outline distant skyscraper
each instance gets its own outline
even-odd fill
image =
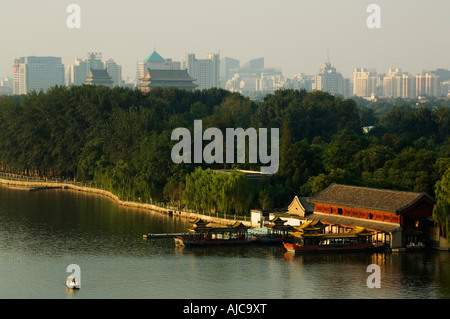
[[[13,88],[12,79],[8,77],[4,77],[1,81],[0,79],[0,95],[9,95],[13,94]]]
[[[220,87],[220,54],[208,54],[206,59],[196,59],[195,54],[191,53],[186,53],[185,56],[184,66],[187,70],[190,76],[196,79],[194,83],[198,85],[198,89],[206,89],[216,87]]]
[[[263,69],[264,69],[264,57],[259,58],[253,59],[244,64],[243,68],[245,69],[249,69],[253,71],[257,71]]]
[[[227,57],[225,57],[221,60],[220,65],[220,79],[222,86],[225,86],[226,82],[234,76],[234,74],[233,70],[238,70],[240,66],[240,62],[239,60]]]
[[[68,65],[68,85],[76,85],[78,86],[83,84],[86,80],[89,74],[91,69],[103,69],[104,65],[102,61],[102,54],[97,52],[88,52],[85,59],[76,58],[74,65]]]
[[[106,69],[111,77],[113,82],[113,86],[117,86],[121,85],[122,81],[122,75],[121,66],[116,63],[113,59],[110,59],[105,62],[102,61],[102,53],[96,52],[89,52],[85,59],[76,59],[74,64],[68,66],[68,85],[80,85],[84,84],[86,80],[90,73],[91,69],[97,70],[102,69]]]
[[[344,81],[342,74],[337,72],[335,68],[332,66],[330,62],[326,62],[323,68],[321,68],[319,74],[315,76],[315,80],[312,86],[312,90],[318,90],[327,92],[331,94],[336,95],[336,94],[345,96],[349,93],[347,92],[349,84]]]
[[[116,63],[113,59],[108,59],[108,60],[104,62],[105,67],[107,72],[110,76],[113,83],[112,84],[113,87],[120,86],[122,83],[122,70],[121,66]]]
[[[42,57],[30,56],[28,57],[24,57],[16,58],[14,62],[13,73],[13,94],[26,94],[34,90],[38,92],[42,90],[44,92],[56,85],[63,86],[64,84],[64,67],[62,63],[62,59],[59,57]]]

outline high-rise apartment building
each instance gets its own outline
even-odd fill
[[[13,73],[13,94],[26,94],[33,91],[39,92],[41,90],[45,92],[52,87],[57,85],[62,86],[64,85],[64,67],[62,63],[62,59],[59,57],[42,57],[31,56],[25,57],[16,58],[14,62]]]
[[[207,59],[196,59],[195,54],[191,53],[186,53],[185,56],[184,67],[192,78],[196,79],[194,83],[198,85],[198,89],[206,89],[216,87],[220,87],[220,55],[211,53],[207,55]]]
[[[420,96],[430,96],[437,97],[441,95],[441,83],[438,75],[430,73],[424,73],[420,75],[412,75],[397,68],[398,69],[389,69],[388,75],[384,77],[383,82],[384,97],[397,98],[414,99]]]
[[[111,77],[113,82],[113,86],[120,86],[122,82],[122,73],[121,66],[116,63],[113,59],[109,59],[105,62],[102,61],[102,53],[96,52],[89,52],[85,59],[76,58],[74,65],[68,65],[68,85],[83,85],[92,70],[106,69],[108,73]]]
[[[347,90],[348,82],[344,81],[343,75],[335,70],[337,69],[333,67],[330,62],[326,62],[323,68],[321,68],[319,74],[315,76],[314,84],[313,82],[312,86],[312,90],[318,90],[327,92],[334,95],[340,95],[347,96],[348,94]]]
[[[416,92],[416,76],[411,75],[406,73],[405,73],[403,74],[402,75],[402,86],[401,84],[402,92],[402,98],[407,99],[414,99],[417,97]]]
[[[373,97],[379,94],[380,78],[375,70],[363,68],[355,68],[353,74],[353,95],[360,97]]]
[[[416,77],[416,90],[417,96],[426,96],[439,97],[441,94],[441,83],[439,75],[427,73],[426,74],[418,75]]]
[[[389,69],[388,74],[384,77],[383,82],[383,95],[386,97],[395,98],[402,97],[403,91],[403,73],[401,69],[397,68],[395,69]]]

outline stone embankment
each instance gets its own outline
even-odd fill
[[[31,191],[35,191],[47,189],[66,189],[90,193],[107,197],[115,201],[119,205],[139,209],[143,209],[161,213],[171,216],[177,216],[190,219],[202,218],[204,220],[214,224],[231,225],[235,220],[222,218],[190,212],[168,208],[146,203],[142,203],[122,200],[117,196],[110,192],[102,189],[78,185],[69,183],[65,183],[38,181],[28,181],[0,178],[0,183],[11,188]],[[240,221],[247,226],[251,226],[251,221]]]

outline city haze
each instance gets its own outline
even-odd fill
[[[121,65],[123,77],[136,77],[136,62],[141,61],[155,49],[165,58],[171,58],[175,61],[183,61],[186,52],[195,53],[198,58],[204,58],[209,53],[220,53],[220,57],[232,57],[244,63],[255,58],[264,57],[266,67],[275,67],[281,69],[284,75],[290,77],[297,73],[316,74],[328,57],[335,68],[346,77],[351,77],[354,68],[361,67],[374,68],[381,73],[396,67],[414,74],[436,68],[450,69],[450,43],[448,39],[450,2],[445,0],[387,1],[376,0],[306,1],[281,0],[277,1],[195,0],[184,1],[178,0],[159,1],[139,0],[124,1],[112,0],[35,1],[18,0],[12,1],[0,0],[0,76],[12,76],[13,59],[20,56],[60,56],[65,66],[72,64],[76,58],[85,57],[87,52],[102,52],[104,59],[112,58]],[[374,2],[381,7],[381,29],[369,29],[365,23],[369,15],[365,9]],[[81,29],[71,29],[67,27],[67,6],[73,2],[81,7]]]

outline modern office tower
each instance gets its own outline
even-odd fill
[[[211,53],[207,55],[207,59],[196,59],[195,54],[191,53],[186,53],[185,56],[184,67],[188,72],[190,76],[196,79],[194,83],[198,85],[198,89],[206,89],[216,87],[220,87],[220,55]]]
[[[326,62],[323,68],[321,68],[319,74],[315,76],[315,80],[312,86],[312,90],[318,90],[327,92],[334,95],[337,94],[341,95],[346,96],[347,92],[346,91],[346,85],[342,74],[337,72],[336,68],[332,67],[331,62]],[[348,81],[347,84],[348,87]]]
[[[260,58],[253,59],[244,64],[243,68],[245,69],[249,69],[254,71],[258,71],[259,70],[264,69],[264,57],[260,57]]]
[[[353,74],[353,95],[360,97],[373,97],[379,94],[379,90],[378,90],[380,83],[380,78],[375,70],[371,69],[361,68],[355,68]]]
[[[116,63],[113,59],[108,59],[108,60],[104,62],[105,67],[107,72],[110,76],[113,83],[112,84],[113,87],[120,86],[122,85],[122,70],[121,66]]]
[[[225,57],[221,59],[220,66],[220,82],[224,88],[226,84],[228,80],[229,80],[233,77],[235,72],[240,68],[240,62],[239,60],[227,57]]]
[[[113,86],[120,86],[122,82],[122,75],[121,66],[116,63],[113,59],[109,59],[105,62],[102,61],[102,53],[96,52],[89,52],[85,59],[76,58],[74,65],[68,65],[68,85],[83,85],[90,73],[91,69],[97,70],[106,68],[113,81]]]
[[[442,82],[446,82],[446,81],[450,80],[450,70],[438,68],[439,69],[434,69],[430,71],[426,71],[425,73],[432,74],[434,74],[440,77],[440,81]]]
[[[13,88],[12,79],[8,77],[4,77],[1,81],[0,79],[0,95],[9,95],[13,94]]]
[[[13,94],[26,94],[33,91],[39,92],[40,91],[46,91],[56,85],[64,86],[64,67],[62,63],[62,59],[59,57],[42,57],[31,56],[27,57],[16,58],[14,62],[13,73]]]
[[[137,62],[136,78],[136,82],[139,87],[141,81],[146,75],[148,70],[181,70],[181,62],[173,61],[169,58],[165,59],[158,53],[154,51],[142,61]]]

